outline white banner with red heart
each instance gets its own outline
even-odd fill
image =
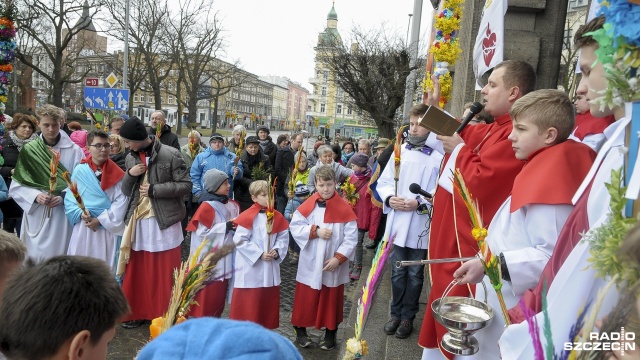
[[[474,73],[476,80],[476,88],[481,89],[483,85],[481,79],[484,74],[498,64],[503,61],[504,53],[504,18],[508,5],[508,0],[486,0],[480,25],[473,52]]]

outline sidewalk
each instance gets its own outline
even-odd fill
[[[414,329],[410,337],[405,339],[399,339],[392,335],[387,335],[383,330],[384,325],[389,319],[389,309],[391,298],[391,265],[388,260],[366,320],[362,336],[367,342],[369,353],[365,359],[420,359],[422,355],[422,349],[418,344],[418,338],[426,306],[429,285],[426,280],[420,299],[420,309],[413,324]],[[367,277],[363,276],[360,281],[359,288],[353,299],[353,310],[349,316],[349,320],[345,323],[343,338],[348,339],[354,336],[354,326],[357,314],[356,308],[359,295]],[[363,274],[368,274],[374,254],[373,250],[366,250],[364,259]],[[344,355],[346,348],[346,341],[340,343],[341,359]],[[428,279],[427,273],[424,279]]]

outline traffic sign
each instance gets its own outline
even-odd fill
[[[85,86],[90,87],[98,87],[99,85],[99,78],[85,78]]]
[[[86,87],[84,89],[84,103],[87,108],[111,110],[128,110],[129,90],[127,89],[102,88]]]
[[[109,86],[109,87],[113,87],[118,81],[118,79],[114,73],[112,72],[106,79],[106,81]]]

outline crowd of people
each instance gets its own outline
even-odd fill
[[[361,277],[364,248],[375,249],[384,237],[393,243],[392,262],[473,257],[480,251],[468,210],[450,174],[456,170],[479,205],[483,223],[488,227],[485,241],[498,262],[506,311],[503,318],[498,296],[475,285],[489,280],[480,259],[429,264],[428,280],[423,265],[392,268],[389,319],[381,330],[402,340],[410,337],[419,308],[419,298],[426,280],[430,286],[427,309],[449,289],[448,295],[486,299],[496,314],[491,325],[476,334],[480,344],[479,359],[528,358],[534,353],[521,302],[543,323],[542,304],[544,299],[556,348],[562,348],[582,307],[594,300],[604,284],[588,266],[589,245],[579,241],[584,233],[602,223],[609,213],[611,173],[624,165],[625,152],[612,150],[623,146],[629,116],[622,107],[602,108],[593,102],[607,85],[602,63],[595,62],[598,44],[591,34],[603,27],[603,16],[584,25],[575,35],[583,75],[574,104],[564,92],[550,89],[535,90],[536,71],[525,61],[507,60],[494,67],[482,92],[484,108],[464,130],[451,136],[436,135],[420,124],[429,106],[436,106],[440,97],[437,83],[426,104],[414,105],[409,114],[409,122],[398,129],[400,145],[382,137],[374,145],[365,140],[328,144],[319,138],[309,155],[302,147],[303,133],[271,139],[269,127],[259,126],[254,135],[238,124],[229,143],[220,133],[213,133],[206,144],[195,129],[188,134],[189,143],[181,147],[160,111],[152,113],[148,127],[137,118],[116,117],[110,121],[110,134],[99,130],[88,132],[66,123],[63,110],[47,104],[38,109],[35,116],[16,114],[3,141],[0,193],[4,232],[0,232],[0,295],[7,284],[0,305],[0,351],[10,358],[51,357],[61,352],[87,353],[102,359],[117,322],[130,329],[163,315],[170,300],[174,269],[180,266],[181,246],[188,231],[192,256],[204,242],[215,248],[234,243],[235,251],[217,262],[211,284],[199,293],[188,317],[220,317],[230,299],[229,319],[251,321],[271,330],[280,327],[280,265],[287,258],[298,267],[291,321],[299,348],[313,344],[306,328],[325,329],[319,348],[335,349],[338,325],[344,321],[344,285]],[[216,324],[190,320],[171,329],[175,337],[161,336],[141,351],[140,359],[183,348],[186,335],[215,328]],[[426,310],[419,337],[424,359],[454,358],[440,345],[447,329],[436,321],[432,312]],[[638,229],[631,231],[618,255],[629,266],[638,266]],[[301,358],[289,341],[246,327],[257,335],[273,339],[276,358]],[[598,318],[615,307],[619,288],[609,292]],[[67,170],[78,187],[75,192],[60,178]],[[269,211],[270,181],[275,181],[274,212]],[[20,268],[27,257],[45,262]],[[415,195],[414,183],[434,196]],[[637,285],[629,284],[632,299],[637,299]],[[225,331],[238,323],[219,322]],[[627,308],[637,320],[637,308],[628,304]],[[35,340],[43,331],[56,336]]]

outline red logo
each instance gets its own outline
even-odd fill
[[[496,33],[491,31],[489,22],[488,22],[485,37],[482,42],[482,46],[485,65],[488,67],[490,66],[492,59],[495,53],[495,47],[497,39]]]

